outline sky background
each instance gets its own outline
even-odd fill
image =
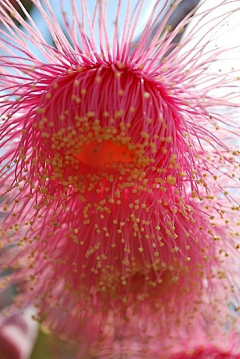
[[[145,0],[137,26],[134,38],[138,38],[141,33],[152,10],[156,1],[157,0]],[[109,37],[110,45],[112,45],[113,39],[114,27],[114,23],[116,16],[117,10],[118,0],[112,0],[108,2],[108,13],[107,26]],[[31,16],[46,41],[50,42],[50,34],[45,22],[39,12],[37,8],[33,8],[31,12]],[[50,4],[51,4],[54,10],[54,14],[64,29],[64,24],[62,15],[61,10],[60,1],[50,0]],[[124,21],[126,14],[126,8],[127,0],[123,0],[122,3],[120,15],[119,30],[120,37],[123,30],[124,25]],[[64,11],[66,11],[69,21],[71,24],[72,17],[71,0],[62,0]],[[87,0],[87,4],[90,12],[90,17],[92,17],[96,1],[94,0]],[[29,45],[34,52],[37,56],[42,57],[40,53],[37,48],[30,44]],[[139,0],[132,0],[130,11],[131,13]],[[159,4],[160,11],[167,0],[162,0]],[[166,8],[166,10],[169,9],[170,5],[173,1],[169,0],[169,4]],[[96,42],[98,45],[97,29],[96,25]],[[79,12],[80,17],[81,15],[81,11],[80,6],[78,6]],[[75,1],[79,5],[80,1]],[[166,12],[164,11],[162,16],[164,16]]]

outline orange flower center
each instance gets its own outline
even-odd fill
[[[116,167],[118,164],[131,163],[134,155],[133,151],[127,149],[126,145],[118,145],[113,142],[109,140],[100,142],[94,141],[90,143],[84,143],[81,148],[81,151],[75,157],[84,164],[95,168],[99,167],[104,168],[111,168]]]

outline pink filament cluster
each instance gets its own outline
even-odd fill
[[[22,307],[28,303],[34,304],[40,312],[34,319],[43,320],[56,332],[67,338],[84,337],[90,324],[97,334],[92,341],[93,351],[109,342],[113,335],[129,328],[129,338],[139,328],[160,343],[169,342],[161,350],[168,354],[173,346],[168,339],[172,332],[185,330],[202,317],[207,306],[214,314],[216,329],[231,317],[227,305],[238,302],[239,287],[235,274],[239,245],[237,241],[239,224],[235,214],[240,208],[236,193],[239,167],[239,150],[229,147],[224,138],[228,132],[236,142],[232,127],[239,129],[239,125],[226,116],[222,116],[211,108],[220,104],[234,108],[230,93],[224,101],[210,96],[213,86],[198,88],[204,78],[204,68],[220,54],[219,49],[206,60],[196,62],[198,54],[180,53],[178,47],[165,58],[174,37],[190,19],[186,18],[174,31],[164,27],[174,8],[169,10],[159,26],[156,35],[149,41],[149,36],[162,14],[157,1],[136,47],[131,47],[143,1],[139,1],[133,12],[136,20],[131,21],[130,0],[127,4],[125,24],[122,36],[118,37],[118,18],[122,4],[119,0],[112,50],[110,50],[106,27],[107,1],[97,1],[92,21],[85,1],[81,2],[82,24],[79,23],[77,4],[72,0],[73,21],[71,26],[64,12],[65,25],[71,40],[69,44],[56,19],[48,1],[44,0],[45,8],[36,0],[32,0],[46,22],[56,47],[47,44],[27,13],[29,23],[24,21],[10,4],[4,4],[0,11],[2,44],[0,48],[6,53],[0,60],[2,74],[0,111],[2,119],[0,134],[5,153],[2,157],[0,187],[3,193],[2,210],[7,213],[2,225],[1,245],[7,250],[7,260],[1,268],[11,267],[19,269],[9,277],[3,278],[1,285],[5,288],[9,283],[21,283],[15,305]],[[212,75],[214,87],[227,86],[230,79],[226,76]],[[32,53],[24,40],[32,42],[43,53],[44,61],[39,59]],[[99,49],[94,40],[94,26],[98,17]],[[25,31],[15,25],[9,12]],[[208,12],[198,15],[201,23]],[[14,57],[12,50],[23,54]],[[200,47],[203,53],[206,45]]]

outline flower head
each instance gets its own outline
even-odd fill
[[[0,131],[6,151],[2,159],[2,179],[0,183],[6,197],[2,208],[9,213],[3,224],[3,245],[18,244],[19,250],[12,248],[7,265],[20,267],[11,280],[23,283],[17,304],[35,303],[53,329],[72,337],[85,329],[85,323],[92,320],[98,331],[110,321],[116,325],[124,320],[126,324],[133,316],[152,317],[157,313],[161,321],[159,332],[164,336],[170,323],[189,323],[204,301],[218,306],[216,291],[219,286],[229,300],[228,291],[232,284],[232,270],[228,268],[229,251],[232,263],[237,255],[235,240],[238,232],[232,213],[240,207],[230,188],[236,188],[236,181],[239,152],[231,148],[224,140],[226,133],[232,134],[231,126],[239,127],[230,116],[221,116],[212,106],[236,107],[230,92],[223,101],[210,94],[214,87],[229,87],[229,74],[208,76],[209,84],[201,86],[206,77],[205,68],[223,52],[216,50],[199,61],[198,56],[206,51],[206,43],[200,44],[195,54],[188,50],[182,53],[178,46],[170,53],[172,39],[190,19],[186,18],[172,33],[165,25],[173,10],[173,6],[161,22],[153,38],[148,39],[170,1],[160,8],[157,0],[137,45],[133,48],[133,38],[144,1],[139,1],[133,11],[129,0],[127,4],[123,34],[118,36],[121,1],[118,3],[112,49],[106,28],[107,2],[97,0],[92,20],[85,0],[81,2],[82,20],[79,19],[77,3],[72,1],[72,24],[63,11],[69,42],[56,19],[48,1],[32,0],[46,23],[54,41],[54,47],[46,42],[21,4],[17,1],[29,22],[25,22],[8,2],[0,9],[2,48],[6,53],[0,59],[3,92],[1,106],[2,123]],[[37,58],[30,49],[29,41],[40,50],[43,59]],[[187,44],[195,35],[194,29],[182,44]],[[201,24],[210,11],[198,14]],[[98,45],[93,34],[97,25],[99,34]],[[221,321],[226,309],[219,310],[218,314]],[[9,13],[22,27],[17,27]]]

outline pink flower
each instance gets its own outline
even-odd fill
[[[25,308],[23,312],[16,312],[10,316],[5,316],[1,312],[0,321],[0,342],[1,358],[8,359],[26,359],[30,357],[31,352],[36,340],[37,333],[38,327],[37,323],[32,320],[32,316],[37,311],[33,308],[29,307]]]
[[[195,323],[195,329],[192,336],[188,339],[187,338],[188,334],[185,332],[180,340],[176,340],[174,350],[174,354],[169,355],[168,359],[222,359],[226,358],[233,359],[240,359],[239,334],[239,330],[238,333],[225,330],[221,335],[217,327],[216,328],[210,318],[211,314],[208,312],[208,308],[206,308],[205,317],[203,322]]]
[[[231,352],[227,351],[223,351],[213,347],[206,348],[202,347],[204,348],[198,348],[193,351],[187,352],[183,352],[173,356],[172,359],[238,359],[240,358],[240,354],[232,354]]]
[[[151,34],[162,14],[157,0],[137,45],[132,49],[133,39],[144,1],[139,1],[133,10],[127,1],[123,34],[118,35],[121,0],[117,9],[112,49],[106,28],[107,2],[97,0],[93,16],[90,16],[86,1],[81,2],[81,18],[78,13],[76,2],[72,1],[72,24],[63,12],[65,25],[70,41],[65,36],[48,1],[32,0],[48,27],[55,46],[48,45],[27,13],[28,22],[24,21],[10,4],[3,4],[0,14],[0,19],[5,29],[0,29],[4,54],[0,60],[2,76],[1,114],[3,120],[0,130],[5,152],[2,158],[2,179],[0,183],[4,195],[3,210],[9,212],[3,223],[2,245],[9,250],[4,266],[18,268],[10,278],[3,279],[2,287],[9,285],[9,281],[21,283],[20,292],[16,300],[18,306],[34,303],[39,309],[39,319],[44,318],[54,331],[71,338],[86,334],[89,323],[95,330],[98,344],[94,341],[95,350],[105,338],[109,338],[108,325],[115,334],[120,326],[122,336],[134,322],[141,322],[141,327],[161,342],[173,327],[189,325],[195,314],[200,315],[203,303],[213,307],[217,322],[226,321],[230,315],[223,301],[232,302],[235,264],[238,258],[237,225],[233,215],[239,208],[236,195],[239,152],[228,145],[226,135],[236,141],[239,125],[230,114],[222,115],[212,106],[234,108],[238,106],[232,100],[237,85],[232,85],[230,74],[207,74],[206,69],[224,50],[207,51],[207,41],[192,50],[179,51],[179,46],[168,55],[173,37],[189,22],[188,17],[171,32],[165,25],[174,8],[170,9],[161,21],[156,34],[150,39]],[[224,99],[211,95],[213,88],[233,87]],[[199,29],[213,9],[198,13]],[[194,28],[180,46],[186,45],[198,33]],[[30,48],[29,41],[41,52],[42,58],[38,58]],[[22,26],[18,29],[8,12]],[[98,27],[99,39],[95,39],[95,27]],[[223,8],[229,1],[222,1]]]

